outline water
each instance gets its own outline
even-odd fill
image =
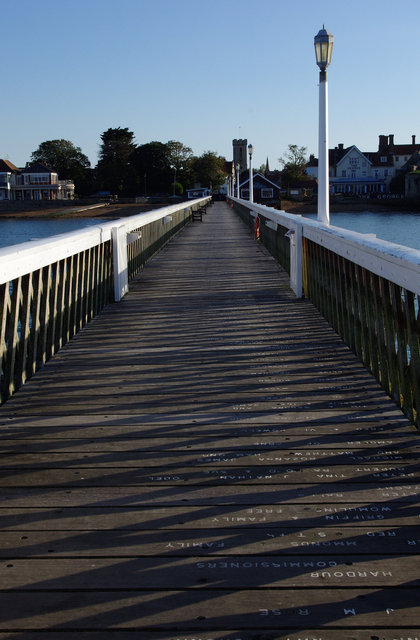
[[[363,233],[375,233],[379,239],[383,239],[420,250],[420,212],[371,212],[367,211],[352,213],[331,213],[330,218],[331,225],[337,226]],[[100,220],[92,218],[22,219],[0,218],[0,247],[13,245],[33,239],[42,238],[100,224]],[[307,214],[303,217],[316,218],[316,214]]]
[[[29,240],[43,238],[60,234],[95,225],[99,225],[101,221],[94,218],[76,218],[39,219],[28,219],[0,218],[0,247],[4,247],[25,242]]]
[[[420,251],[420,212],[372,212],[371,211],[350,213],[344,212],[330,214],[330,224],[350,230],[362,233],[374,233],[378,238],[416,249]],[[306,214],[304,217],[316,219],[316,214]]]

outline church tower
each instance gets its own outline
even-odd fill
[[[236,172],[236,166],[239,162],[240,168],[240,172],[247,171],[247,139],[233,139],[233,159],[235,170]]]

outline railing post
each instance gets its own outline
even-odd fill
[[[302,241],[302,224],[296,223],[292,223],[290,230],[286,234],[290,239],[290,285],[296,296],[300,298],[302,297]]]
[[[117,227],[112,227],[111,231],[113,247],[113,258],[114,280],[114,300],[117,302],[121,300],[124,295],[128,292],[128,273],[127,250],[127,235],[125,225],[121,225]]]

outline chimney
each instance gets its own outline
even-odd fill
[[[416,135],[412,135],[412,145],[415,145],[416,143]]]
[[[394,144],[394,134],[390,134],[389,137],[389,146],[393,146]]]
[[[339,143],[338,147],[339,151],[342,151],[344,149],[344,145],[343,143]]]
[[[388,142],[388,137],[385,135],[379,135],[379,149],[380,149],[387,146]]]

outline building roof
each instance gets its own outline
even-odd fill
[[[341,144],[336,147],[328,150],[329,154],[329,165],[334,166],[344,158],[355,145],[349,146],[351,147],[344,148],[343,144]],[[309,160],[309,162],[305,165],[308,167],[318,167],[318,158],[312,155]]]
[[[260,173],[256,173],[254,174],[253,175],[253,181],[254,183],[256,178],[261,179],[269,185],[275,187],[276,189],[280,189],[279,185],[273,182]],[[244,186],[249,183],[249,175],[248,178],[241,183],[239,184],[240,188]]]
[[[415,150],[420,149],[420,145],[418,144],[396,144],[389,147],[392,151],[393,155],[411,155]]]
[[[393,160],[393,155],[384,150],[376,152],[363,154],[371,161],[373,166],[388,167],[394,167]]]
[[[297,179],[289,182],[289,189],[295,189],[293,188],[302,189],[312,189],[316,188],[318,184],[317,180],[307,179]]]
[[[0,170],[1,172],[5,172],[20,173],[20,169],[16,167],[13,163],[6,159],[0,159]]]
[[[401,167],[401,171],[413,171],[413,167],[419,167],[420,165],[420,152],[416,150],[410,157],[408,161]]]
[[[56,171],[47,167],[47,166],[39,162],[36,162],[29,165],[22,170],[22,173],[56,173]]]
[[[356,150],[358,153],[366,158],[368,162],[372,163],[368,155],[364,153],[355,145],[354,145],[343,151],[346,151],[336,163],[337,164],[345,159],[352,151]]]

